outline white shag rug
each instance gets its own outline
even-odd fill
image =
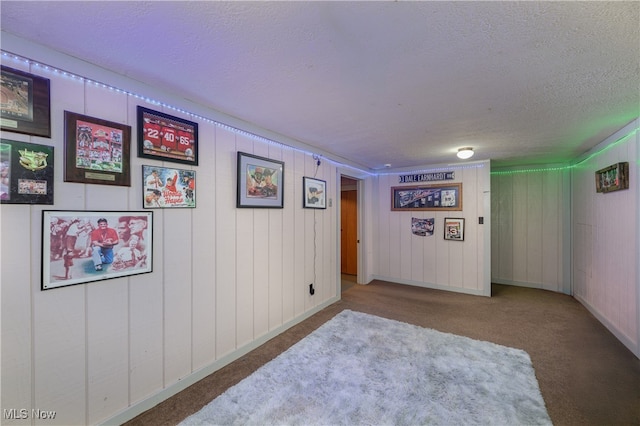
[[[345,310],[273,360],[219,396],[198,412],[184,420],[181,425],[473,425],[550,425],[551,421],[542,398],[529,355],[521,350],[428,329],[367,314]]]

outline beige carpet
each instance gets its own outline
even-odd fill
[[[343,292],[341,300],[268,342],[264,345],[127,423],[129,425],[175,425],[204,406],[227,389],[249,375],[344,309],[364,312],[429,328],[524,350],[530,355],[548,412],[554,425],[640,425],[640,361],[582,306],[572,297],[542,290],[499,285],[493,285],[493,298],[474,296],[375,281],[366,286],[356,285]]]

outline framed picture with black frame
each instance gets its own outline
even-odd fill
[[[444,239],[454,241],[464,241],[464,236],[465,228],[464,226],[465,222],[464,218],[444,218]]]
[[[70,182],[122,186],[131,186],[130,159],[131,127],[123,124],[66,111],[64,112],[65,126],[64,182]]]
[[[242,152],[237,152],[237,208],[283,208],[284,164],[284,162],[254,155]]]
[[[62,211],[44,210],[42,214],[42,291],[50,289],[152,272],[153,258],[153,211]]]
[[[42,77],[1,65],[1,83],[2,101],[0,109],[1,130],[49,138],[51,137],[50,87],[50,80]]]
[[[198,166],[198,123],[190,121],[146,108],[138,105],[137,110],[138,138],[138,157],[186,164]]]
[[[326,181],[308,177],[303,177],[303,208],[320,209],[326,209]]]
[[[39,204],[50,205],[54,203],[54,147],[2,139],[0,143],[0,203],[5,204]]]

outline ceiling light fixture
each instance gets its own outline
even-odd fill
[[[458,150],[457,154],[458,158],[462,159],[466,159],[471,158],[474,154],[473,148],[471,147],[463,147]]]

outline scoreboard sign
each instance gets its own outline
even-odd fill
[[[198,124],[193,122],[139,106],[137,110],[138,126],[138,156],[142,157],[193,165],[198,165]]]

